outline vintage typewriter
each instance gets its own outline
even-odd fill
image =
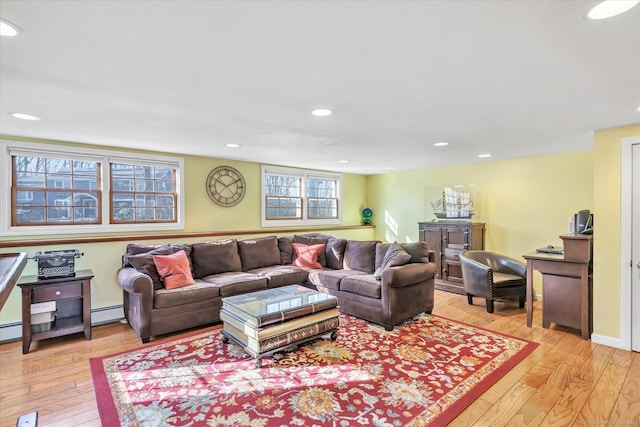
[[[34,259],[38,264],[38,271],[37,275],[40,280],[45,279],[65,277],[71,277],[75,276],[75,258],[85,255],[75,248],[74,250],[46,251],[42,252],[38,252],[30,259]]]

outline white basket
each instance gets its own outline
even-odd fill
[[[32,332],[35,333],[45,332],[51,330],[52,327],[55,320],[55,311],[50,311],[46,312],[33,314],[31,316]]]

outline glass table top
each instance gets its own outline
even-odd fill
[[[223,298],[223,308],[233,307],[242,311],[253,317],[259,318],[272,314],[295,310],[321,303],[326,308],[330,306],[337,306],[337,298],[333,296],[298,285],[290,285],[276,288],[269,289]]]

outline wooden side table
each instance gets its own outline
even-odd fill
[[[53,278],[40,280],[34,275],[21,277],[17,284],[22,290],[22,332],[23,354],[28,354],[32,340],[41,340],[75,333],[83,332],[87,340],[91,340],[91,279],[95,276],[90,269],[77,271],[74,277]],[[31,317],[31,303],[56,301],[56,321],[50,330],[36,333],[32,332]]]

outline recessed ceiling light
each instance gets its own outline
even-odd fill
[[[338,163],[349,163],[349,160],[339,160]]]
[[[443,142],[440,142],[434,143],[434,146],[440,147],[449,145],[449,142],[441,141]]]
[[[385,168],[388,170],[395,170],[396,168],[392,166],[390,166]]]
[[[321,117],[325,117],[330,115],[334,112],[330,109],[324,108],[313,109],[312,114],[315,116]]]
[[[235,143],[228,143],[227,142],[226,147],[231,148],[237,148],[241,147],[241,144]]]
[[[5,20],[1,19],[0,20],[0,36],[9,37],[14,37],[18,36],[20,32],[17,26]]]
[[[10,113],[11,116],[17,119],[35,121],[41,120],[41,118],[30,114],[17,112],[13,112],[15,113]]]
[[[589,12],[587,16],[591,19],[596,20],[609,18],[623,13],[640,3],[640,0],[606,0],[594,6]]]
[[[491,157],[491,154],[486,153],[484,154],[479,154],[478,157],[481,158],[486,158]]]

